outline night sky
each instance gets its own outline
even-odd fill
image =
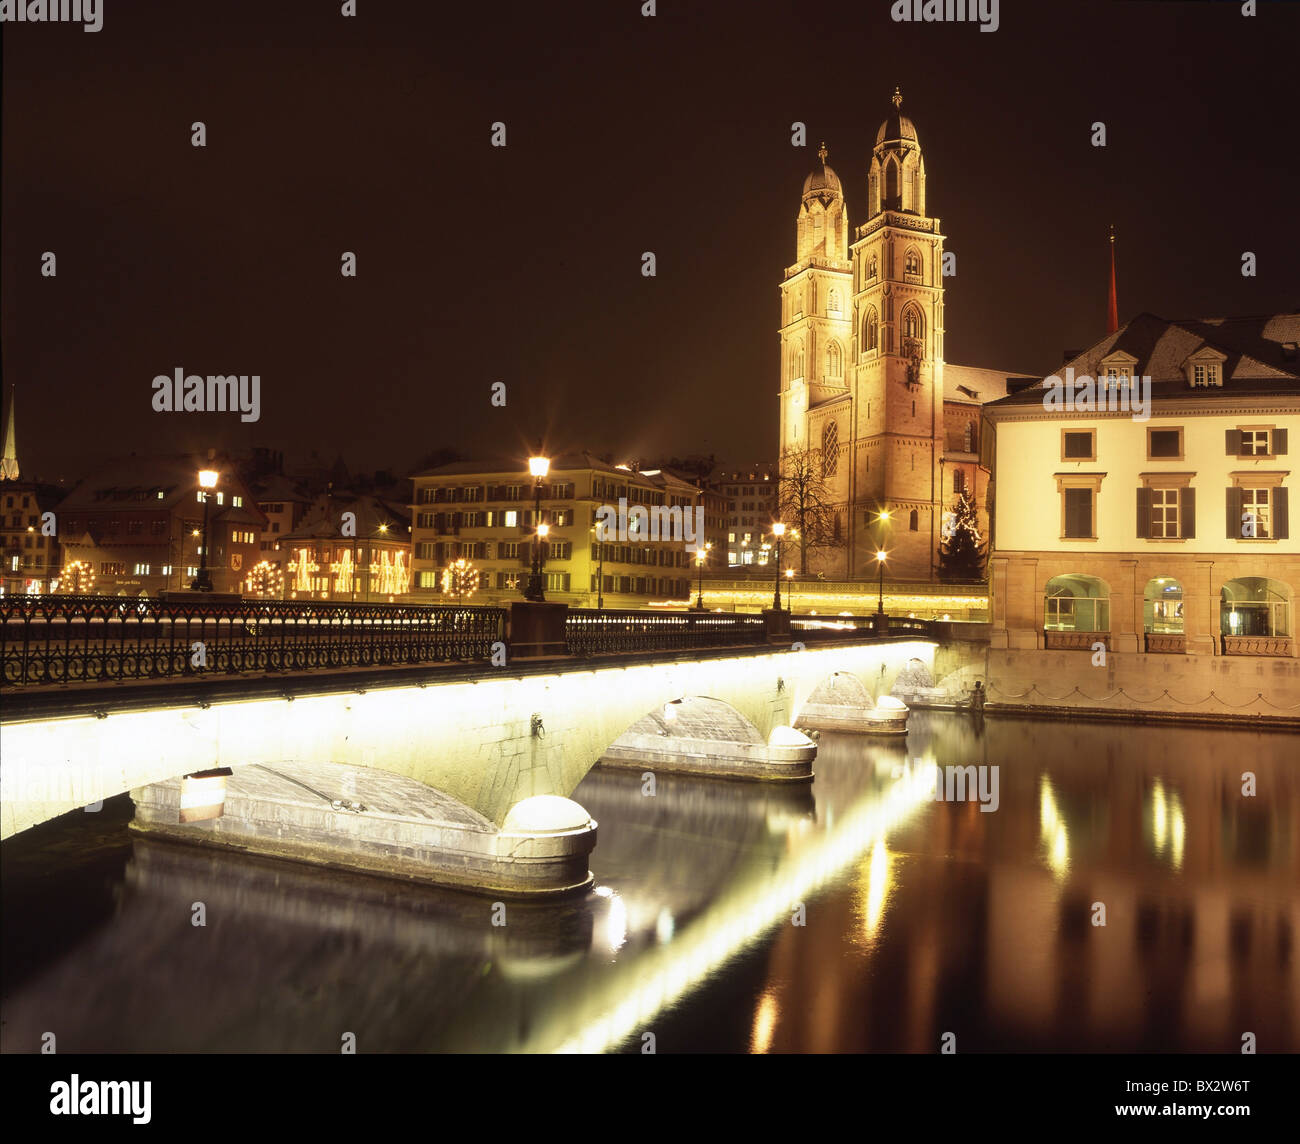
[[[823,138],[847,191],[851,226],[865,222],[866,162],[896,83],[925,150],[929,212],[940,217],[959,271],[947,284],[947,361],[1042,375],[1104,333],[1108,225],[1116,225],[1120,320],[1147,310],[1170,318],[1265,313],[1300,307],[1297,140],[1299,4],[1262,3],[1252,19],[1236,3],[1003,1],[996,34],[969,24],[893,24],[888,2],[661,0],[648,20],[639,1],[450,3],[432,0],[358,0],[356,18],[340,16],[341,0],[105,0],[102,32],[64,24],[6,25],[3,42],[3,378],[18,387],[18,453],[26,476],[75,479],[98,460],[122,452],[272,446],[296,461],[343,454],[351,467],[405,470],[442,445],[475,454],[587,448],[629,459],[702,452],[737,461],[771,457],[776,445],[779,283],[793,251],[801,186]],[[155,414],[151,380],[180,366],[188,372],[261,374],[262,420],[244,425],[235,414]],[[358,277],[340,276],[341,252],[357,253]],[[1241,252],[1258,254],[1258,277],[1241,277]],[[808,124],[808,148],[790,146],[794,120]],[[493,121],[507,123],[507,148],[489,146]],[[658,277],[641,276],[641,252],[656,252]],[[1090,145],[1093,121],[1107,123],[1108,147]],[[207,124],[207,148],[191,147],[193,121]],[[40,276],[45,250],[57,254],[57,278]],[[507,383],[506,409],[489,404],[495,381]]]

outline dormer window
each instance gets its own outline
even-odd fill
[[[1227,356],[1209,345],[1204,345],[1186,359],[1183,366],[1190,388],[1223,387],[1223,366]]]
[[[1103,358],[1099,366],[1099,380],[1104,391],[1113,392],[1126,391],[1131,387],[1137,361],[1135,357],[1122,351],[1116,351]]]

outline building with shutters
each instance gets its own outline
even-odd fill
[[[992,521],[990,579],[993,648],[1092,650],[1099,642],[1114,651],[1160,654],[1296,656],[1294,593],[1300,586],[1300,545],[1290,521],[1290,493],[1298,481],[1289,445],[1300,428],[1300,312],[1264,317],[1171,321],[1143,313],[1068,362],[1057,376],[983,407],[991,473]],[[1098,396],[1149,381],[1149,404],[1141,412],[1099,409],[1100,399],[1062,409],[1047,398],[1050,387],[1072,370],[1076,390],[1083,378],[1096,379]]]

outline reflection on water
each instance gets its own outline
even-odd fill
[[[573,795],[600,823],[593,894],[562,905],[507,904],[506,926],[492,926],[492,903],[465,895],[129,838],[119,817],[72,816],[4,843],[6,939],[3,1049],[33,1051],[45,1030],[58,1030],[59,1050],[337,1050],[344,1033],[356,1033],[358,1051],[640,1051],[649,1032],[658,1051],[935,1051],[944,1032],[956,1034],[958,1050],[1238,1050],[1243,1032],[1255,1032],[1261,1051],[1298,1047],[1300,976],[1294,942],[1300,922],[1300,829],[1292,737],[1224,731],[1005,721],[976,726],[963,716],[916,713],[905,744],[824,735],[813,785],[775,786],[659,775],[651,797],[636,772],[594,770]],[[999,766],[998,810],[933,798],[936,767]],[[1256,796],[1242,796],[1243,771],[1255,775]],[[207,926],[192,925],[194,902],[203,902]]]

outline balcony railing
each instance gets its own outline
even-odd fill
[[[23,596],[0,597],[0,687],[300,671],[313,669],[388,666],[490,659],[493,643],[505,640],[506,610],[499,608],[245,600],[232,603],[89,596]]]
[[[1290,636],[1238,636],[1224,635],[1222,639],[1222,655],[1243,655],[1288,657],[1292,656],[1292,641]]]
[[[1092,651],[1095,643],[1100,642],[1104,644],[1107,650],[1110,650],[1110,632],[1093,632],[1046,630],[1044,634],[1044,647],[1049,650],[1077,650]]]
[[[1146,632],[1144,635],[1145,641],[1144,645],[1146,653],[1183,654],[1187,648],[1184,634]]]

